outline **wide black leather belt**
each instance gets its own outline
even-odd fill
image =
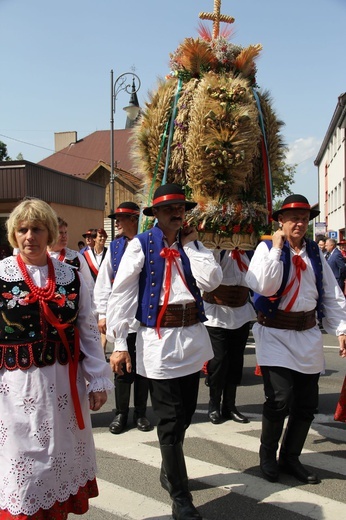
[[[161,328],[165,327],[169,328],[174,327],[190,326],[200,322],[197,308],[195,302],[192,302],[185,305],[168,305],[163,316],[161,320],[160,326]],[[158,316],[162,307],[160,305],[158,308]],[[140,324],[146,327],[147,325],[143,323]]]
[[[211,304],[223,305],[231,307],[241,307],[247,303],[249,295],[249,288],[242,286],[233,286],[221,285],[213,291],[209,292],[203,292],[203,300]]]
[[[277,310],[274,317],[264,315],[264,313],[258,310],[257,322],[264,326],[274,328],[300,331],[307,330],[314,327],[316,324],[316,311],[314,310],[306,312],[286,312],[281,310]]]

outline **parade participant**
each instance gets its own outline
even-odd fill
[[[106,335],[106,317],[108,300],[112,291],[112,284],[117,272],[119,265],[128,243],[137,234],[140,209],[134,202],[123,202],[109,218],[115,219],[117,230],[117,236],[110,244],[100,268],[95,285],[94,296],[94,301],[98,315],[98,326],[101,333]],[[131,388],[132,382],[134,389],[134,414],[133,418],[135,426],[141,431],[151,431],[151,425],[146,416],[147,401],[149,388],[147,379],[136,373],[136,331],[138,324],[127,335],[128,351],[131,357],[132,371],[121,375],[115,373],[114,377],[115,387],[115,416],[109,427],[110,433],[119,434],[125,429],[128,419]]]
[[[8,238],[12,246],[19,249],[19,254],[0,261],[1,296],[0,382],[1,451],[0,477],[2,484],[0,503],[0,519],[32,518],[41,520],[66,519],[69,513],[84,514],[88,509],[88,499],[99,495],[95,478],[96,460],[89,410],[98,411],[106,401],[108,390],[112,389],[109,367],[102,356],[99,333],[91,311],[89,292],[83,280],[71,266],[49,257],[47,247],[55,243],[58,235],[58,221],[55,213],[48,204],[38,199],[30,199],[22,202],[13,210],[7,222]]]
[[[96,230],[96,235],[94,241],[94,246],[90,248],[83,252],[83,254],[90,270],[91,275],[94,281],[96,281],[99,271],[101,265],[105,257],[108,248],[104,246],[108,235],[104,229],[100,228]],[[106,352],[107,344],[106,335],[101,332],[101,342],[104,353],[106,358]],[[98,322],[98,317],[96,312],[96,318]]]
[[[94,246],[83,252],[83,254],[86,260],[93,278],[95,282],[101,265],[104,259],[105,255],[107,251],[107,247],[104,246],[108,236],[105,230],[101,228],[98,228],[96,234],[94,241]]]
[[[58,239],[56,243],[48,247],[48,251],[49,255],[76,268],[82,275],[89,289],[89,290],[92,299],[93,298],[94,282],[87,263],[83,255],[79,252],[71,249],[67,247],[68,239],[68,223],[58,216],[59,234]]]
[[[84,254],[85,251],[94,247],[96,235],[97,233],[97,229],[93,228],[90,228],[86,233],[82,235],[86,242],[86,245],[80,249],[80,253],[83,254]]]
[[[156,189],[151,207],[145,208],[143,214],[157,218],[157,224],[151,229],[138,235],[129,243],[119,267],[107,309],[107,338],[115,343],[110,360],[111,365],[116,373],[131,372],[131,358],[127,351],[126,336],[135,318],[139,321],[136,344],[138,373],[149,379],[149,387],[153,409],[158,418],[157,430],[162,458],[161,484],[168,490],[173,502],[173,518],[180,520],[202,519],[194,505],[189,490],[183,448],[184,434],[190,423],[196,407],[201,369],[204,362],[212,357],[213,353],[207,330],[202,322],[206,320],[200,290],[211,291],[220,284],[222,277],[221,267],[215,262],[212,252],[197,241],[197,231],[189,226],[183,227],[185,212],[197,204],[186,200],[182,188],[175,184],[166,184]]]
[[[244,353],[249,333],[250,322],[256,320],[256,314],[249,299],[249,290],[246,283],[245,278],[249,263],[249,258],[245,252],[236,249],[230,252],[217,250],[213,253],[222,267],[223,277],[222,284],[212,292],[204,292],[203,297],[205,304],[205,312],[208,320],[205,324],[211,340],[214,356],[207,364],[207,374],[206,383],[209,388],[209,398],[208,417],[213,424],[220,424],[221,416],[225,419],[231,419],[240,423],[249,423],[248,418],[239,412],[235,405],[237,387],[241,383],[244,359]],[[220,408],[222,398],[221,414]]]
[[[263,242],[258,245],[251,261],[246,278],[248,285],[255,291],[255,307],[258,312],[257,321],[252,330],[255,341],[257,360],[262,372],[266,399],[263,408],[260,454],[260,467],[266,479],[273,482],[278,480],[280,470],[291,474],[304,483],[319,484],[319,477],[301,464],[299,458],[318,405],[318,382],[320,374],[324,369],[324,360],[322,336],[315,317],[321,315],[324,329],[330,334],[337,334],[339,341],[339,354],[346,358],[346,303],[333,274],[316,243],[306,237],[309,221],[318,215],[319,211],[311,208],[306,198],[295,193],[285,199],[281,208],[273,213],[273,219],[279,222],[279,229],[272,235],[272,244]],[[278,463],[276,455],[286,415],[288,420],[281,446]]]

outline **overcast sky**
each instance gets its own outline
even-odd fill
[[[118,0],[0,0],[0,38],[1,58],[0,105],[0,140],[6,143],[9,155],[14,159],[20,152],[28,161],[37,162],[54,152],[54,132],[77,131],[79,139],[95,131],[110,128],[110,70],[114,68],[114,79],[133,68],[143,82],[138,95],[140,105],[144,106],[149,91],[155,88],[158,77],[164,77],[169,71],[169,56],[186,37],[196,37],[199,23],[199,12],[213,12],[214,0],[134,0],[125,2]],[[232,42],[243,46],[260,43],[264,46],[258,61],[257,84],[271,92],[278,117],[284,121],[283,136],[290,150],[288,162],[299,164],[293,190],[306,195],[312,204],[317,202],[317,169],[313,164],[334,112],[339,96],[346,90],[345,54],[346,0],[222,0],[221,12],[234,17]],[[125,116],[122,108],[128,104],[129,96],[124,92],[119,92],[116,103],[115,128],[124,128]],[[211,28],[212,22],[203,22]]]

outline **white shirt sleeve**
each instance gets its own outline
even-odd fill
[[[273,247],[269,250],[265,242],[261,242],[257,247],[251,260],[249,266],[245,279],[250,289],[251,289],[255,292],[267,297],[274,295],[279,289],[282,283],[283,271],[283,262],[280,261],[281,253],[281,249],[275,248]]]
[[[106,317],[107,329],[107,341],[116,343],[113,349],[127,351],[127,346],[126,339],[130,328],[133,328],[136,321],[136,314],[138,305],[139,277],[143,267],[145,257],[139,240],[135,237],[129,243],[120,263],[117,275],[114,281],[111,294],[108,301]]]
[[[199,241],[197,249],[195,242],[191,241],[184,246],[184,250],[189,259],[192,273],[197,283],[197,285],[201,290],[209,292],[217,288],[221,284],[223,275],[221,267],[214,258],[213,251],[208,249]]]
[[[95,319],[91,310],[91,304],[89,290],[82,276],[80,278],[81,282],[79,300],[79,311],[77,325],[80,337],[80,347],[85,356],[81,363],[83,374],[88,383],[88,392],[105,390],[109,391],[113,389],[112,374],[109,364],[105,360],[104,352],[101,343],[100,336]]]

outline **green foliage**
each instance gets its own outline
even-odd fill
[[[280,197],[285,197],[293,193],[290,187],[293,183],[297,165],[290,165],[284,162],[282,162],[279,168],[274,172],[272,172],[273,198]],[[281,200],[274,203],[275,209],[279,209],[281,207],[281,203],[278,207],[276,207],[279,202],[283,202]]]
[[[9,161],[12,159],[8,156],[7,149],[7,145],[1,141],[0,142],[0,160],[3,161]]]

